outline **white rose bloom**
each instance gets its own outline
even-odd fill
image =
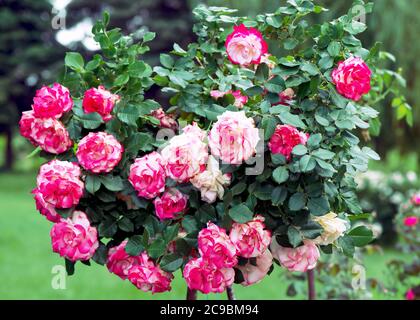
[[[328,245],[336,241],[340,237],[342,236],[347,229],[347,222],[344,220],[337,217],[337,214],[331,212],[319,217],[315,217],[314,220],[320,224],[324,230],[320,236],[314,240],[315,243],[321,245]]]
[[[217,160],[212,156],[210,156],[207,165],[206,170],[202,172],[193,177],[190,181],[195,187],[201,191],[201,196],[202,200],[208,203],[213,203],[217,197],[222,200],[224,193],[224,188],[230,184],[231,180],[230,176],[222,173],[219,168],[219,164]]]

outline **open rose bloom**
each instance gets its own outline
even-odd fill
[[[40,118],[59,118],[65,113],[69,111],[73,106],[73,101],[67,88],[55,82],[52,87],[45,86],[38,90],[34,98],[32,107],[34,112],[35,117]]]
[[[360,100],[363,95],[369,93],[371,86],[371,71],[364,61],[360,58],[356,57],[351,57],[346,60],[339,63],[337,68],[333,70],[331,75],[333,82],[336,86],[337,91],[342,95],[347,98],[356,101]]]
[[[225,43],[226,51],[230,61],[235,64],[246,66],[253,64],[259,64],[263,55],[267,53],[268,49],[267,44],[263,38],[261,33],[255,28],[247,28],[242,24],[239,26],[235,26],[233,31],[227,38]]]
[[[79,162],[83,168],[94,173],[106,173],[112,171],[122,158],[123,146],[112,135],[102,132],[95,133],[91,132],[81,140],[80,140],[76,155]]]
[[[282,266],[286,268],[290,271],[305,272],[315,268],[320,255],[319,249],[313,241],[307,240],[303,240],[304,244],[296,248],[283,247],[278,244],[274,237],[270,248],[274,258],[278,260]]]
[[[218,121],[213,126],[209,134],[209,145],[213,156],[217,159],[221,159],[224,163],[233,164],[241,164],[253,156],[256,152],[256,148],[259,141],[259,133],[252,118],[247,118],[244,111],[237,112],[227,111],[218,117]]]
[[[108,121],[112,119],[111,113],[116,103],[120,100],[119,96],[108,91],[102,85],[97,88],[92,88],[86,91],[84,95],[83,102],[82,101],[83,110],[87,113],[96,112],[100,114],[104,121]]]
[[[185,210],[187,206],[187,201],[188,197],[181,192],[175,188],[170,188],[164,192],[162,196],[158,197],[154,200],[155,211],[156,215],[160,220],[171,219],[175,218]]]
[[[272,266],[272,262],[273,258],[271,253],[268,249],[265,252],[256,258],[255,265],[248,261],[245,265],[237,265],[235,268],[241,272],[243,279],[241,283],[243,286],[247,286],[255,284],[260,282],[267,274]]]
[[[274,154],[281,154],[285,156],[286,160],[290,161],[293,148],[300,144],[305,145],[309,137],[309,135],[299,131],[295,127],[288,125],[278,125],[268,144],[270,151]]]
[[[110,272],[115,274],[124,280],[127,279],[129,271],[134,265],[140,264],[141,260],[140,256],[130,256],[125,250],[125,248],[127,243],[127,239],[117,246],[110,248],[108,252],[107,263],[107,267]]]
[[[38,196],[39,204],[42,203],[42,207],[49,208],[49,206],[61,209],[70,208],[77,205],[83,194],[84,184],[80,179],[80,170],[79,165],[65,161],[53,160],[48,163],[41,166],[37,179],[37,188],[33,191]]]
[[[94,254],[99,245],[97,237],[97,232],[96,228],[91,226],[89,221],[85,213],[80,211],[74,211],[72,218],[56,223],[51,230],[51,238],[53,251],[66,258],[71,261],[88,260],[93,257]]]

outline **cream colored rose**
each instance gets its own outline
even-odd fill
[[[347,229],[347,222],[344,220],[337,217],[337,214],[331,212],[327,214],[319,217],[315,217],[314,220],[320,224],[324,230],[320,236],[313,241],[320,245],[328,245],[332,243],[342,236]]]
[[[190,181],[195,187],[201,191],[201,196],[202,200],[208,203],[213,203],[217,197],[222,200],[224,193],[224,187],[228,186],[231,180],[229,175],[222,173],[219,168],[219,163],[214,157],[210,156],[207,165],[206,170],[198,174],[193,178]]]

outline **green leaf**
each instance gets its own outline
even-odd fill
[[[68,277],[69,276],[73,275],[75,271],[75,264],[76,262],[71,261],[67,259],[65,259],[65,266]]]
[[[264,140],[269,140],[273,134],[277,125],[277,121],[272,117],[268,116],[264,116],[261,123],[261,127],[264,131]]]
[[[253,213],[247,206],[243,204],[240,204],[233,207],[229,210],[229,216],[236,222],[241,223],[245,223],[251,220],[252,220],[253,214]]]
[[[100,177],[96,175],[86,175],[85,183],[85,187],[88,192],[92,194],[93,194],[100,189],[101,184]]]
[[[132,256],[137,256],[143,251],[144,251],[143,241],[143,237],[140,235],[135,235],[131,237],[130,237],[125,247],[125,249],[126,253]]]
[[[265,88],[266,88],[268,92],[276,93],[277,94],[285,90],[286,87],[285,82],[282,77],[278,76],[277,76],[265,83]]]
[[[152,72],[152,71],[151,67],[142,61],[136,61],[130,65],[128,69],[129,75],[130,77],[139,78],[147,77],[151,76]]]
[[[84,60],[81,54],[76,52],[67,52],[65,56],[65,65],[75,71],[81,73],[84,71]]]
[[[93,257],[92,256],[92,260],[101,265],[105,265],[107,261],[108,251],[106,246],[101,242],[99,242],[99,246],[96,250]]]
[[[192,216],[186,215],[185,217],[184,215],[182,222],[182,226],[185,230],[187,233],[191,233],[197,231],[198,228],[196,219]]]
[[[173,253],[173,254],[164,255],[161,260],[160,263],[160,267],[165,271],[169,272],[173,272],[175,271],[182,266],[183,262],[183,257]]]
[[[272,174],[274,180],[279,184],[281,184],[287,181],[289,177],[289,173],[286,167],[282,166],[275,169]]]
[[[126,105],[118,111],[117,116],[121,121],[127,124],[136,126],[140,115],[140,109],[138,106],[132,105]]]
[[[293,148],[292,153],[295,155],[302,156],[307,153],[308,150],[307,150],[306,146],[305,146],[301,144],[297,145]]]
[[[288,124],[298,128],[306,129],[306,125],[303,122],[298,115],[291,114],[291,113],[287,111],[284,111],[279,114],[280,121],[281,120],[284,124]]]
[[[248,96],[252,96],[251,97],[262,94],[264,91],[262,87],[258,86],[254,86],[245,90],[245,94]]]
[[[307,142],[307,146],[310,148],[313,148],[318,147],[322,140],[322,135],[318,133],[319,134],[314,134],[310,135],[310,136]]]
[[[309,222],[302,226],[301,226],[300,230],[303,235],[306,239],[314,239],[321,235],[323,231],[324,230],[320,224],[314,221],[309,221]]]
[[[118,76],[117,77],[114,82],[114,86],[121,86],[127,83],[129,79],[129,74],[127,73],[123,73]]]
[[[168,243],[175,239],[178,235],[179,229],[179,224],[175,224],[170,226],[169,226],[165,229],[164,234],[163,236],[166,243]]]
[[[259,64],[255,73],[255,77],[258,81],[263,82],[267,80],[269,76],[269,67],[264,63],[260,63],[262,64]]]
[[[312,152],[311,155],[315,157],[319,158],[323,160],[329,160],[333,158],[334,158],[335,155],[336,154],[328,150],[320,148]]]
[[[362,150],[362,152],[370,158],[374,160],[380,160],[380,157],[375,151],[368,147],[363,147]]]
[[[83,127],[86,129],[90,129],[92,130],[98,128],[103,122],[102,118],[98,113],[94,112],[92,113],[85,113],[80,116],[78,115],[79,118],[82,123]]]
[[[321,216],[329,212],[330,208],[330,205],[326,197],[319,197],[315,198],[309,198],[308,203],[307,205],[310,212],[312,214],[316,216]]]
[[[299,43],[300,42],[296,39],[292,38],[289,38],[283,42],[284,48],[287,50],[293,50]]]
[[[148,247],[147,251],[149,255],[152,259],[156,259],[163,255],[166,249],[166,245],[164,240],[162,238],[158,238]]]
[[[293,211],[298,211],[304,208],[306,201],[305,195],[303,193],[299,192],[297,192],[290,197],[288,204],[290,210]]]
[[[143,36],[143,40],[144,42],[148,42],[153,40],[155,38],[156,34],[155,32],[146,32]]]
[[[319,70],[316,65],[313,64],[309,62],[306,62],[301,65],[301,70],[306,72],[313,76],[317,75],[319,72]]]
[[[299,166],[301,171],[303,172],[307,172],[311,171],[315,168],[316,164],[316,162],[314,158],[309,155],[304,155],[299,161]]]
[[[341,48],[341,44],[340,43],[336,41],[332,41],[328,46],[327,50],[330,55],[330,56],[335,57],[339,55],[340,53]]]
[[[354,245],[358,247],[362,247],[370,243],[373,239],[373,235],[372,230],[371,230],[365,226],[358,226],[350,231],[347,235],[351,238]]]
[[[122,230],[126,232],[133,232],[134,230],[134,225],[132,221],[128,218],[126,217],[124,217],[118,221],[118,227]]]
[[[277,187],[273,189],[271,197],[273,205],[277,206],[283,204],[287,197],[287,189],[284,187]]]
[[[166,54],[161,54],[160,57],[160,63],[165,67],[169,69],[172,69],[174,65],[174,61],[172,57],[170,55]]]
[[[291,226],[290,226],[287,231],[287,233],[288,239],[290,243],[294,248],[298,247],[301,243],[302,242],[302,238],[300,233],[295,227]]]
[[[100,179],[101,182],[108,190],[116,192],[124,189],[124,186],[122,178],[119,176],[108,175],[104,176],[101,176]]]
[[[354,244],[353,243],[352,238],[347,236],[343,236],[338,239],[338,244],[342,249],[344,254],[349,257],[352,258],[355,252]]]

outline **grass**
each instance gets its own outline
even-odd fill
[[[52,225],[37,212],[30,191],[35,183],[35,174],[14,174],[0,174],[0,276],[2,280],[0,287],[0,299],[151,299],[152,295],[138,290],[127,281],[122,281],[116,276],[109,273],[106,268],[92,263],[91,267],[80,264],[76,264],[76,275],[66,278],[66,290],[53,289],[51,283],[54,276],[52,269],[57,265],[64,265],[62,259],[51,251],[49,232]],[[250,287],[234,286],[236,296],[240,299],[287,299],[285,293],[287,285],[283,279],[281,269],[276,267],[274,273],[258,284]],[[367,276],[385,277],[385,262],[400,253],[388,252],[382,256],[377,254],[366,257]],[[175,275],[172,292],[154,295],[152,299],[184,299],[186,291],[186,285],[179,272]],[[224,299],[225,295],[199,295],[199,299]],[[374,298],[390,298],[385,296],[376,294]]]

